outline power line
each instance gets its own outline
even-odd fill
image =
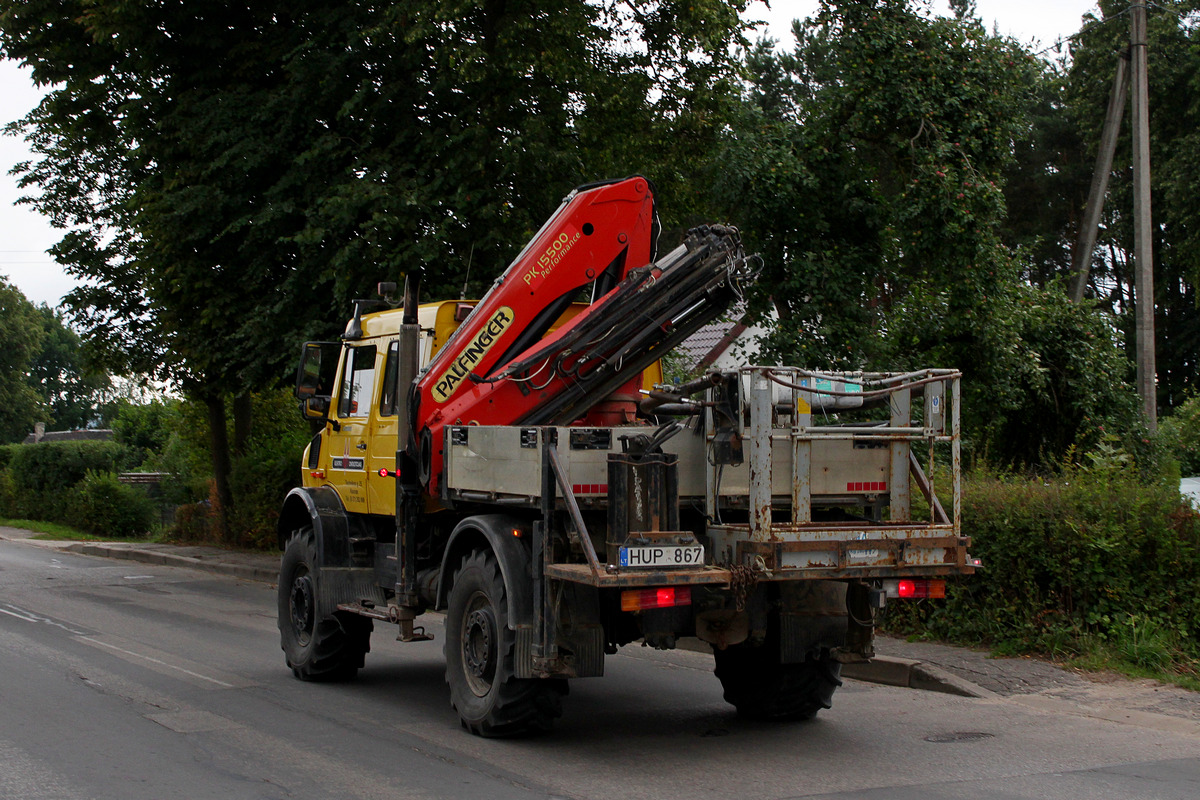
[[[1075,41],[1090,31],[1127,15],[1131,13],[1136,4],[1155,8],[1171,14],[1185,22],[1189,21],[1192,16],[1200,13],[1196,11],[1192,11],[1182,14],[1174,9],[1149,1],[1141,3],[1132,3],[1125,9],[1109,17],[1097,20],[1085,26],[1075,33],[1068,36],[1061,36],[1052,44],[1033,54],[1035,56],[1040,56],[1052,50],[1060,51],[1064,44]]]
[[[1061,51],[1062,46],[1081,37],[1086,33],[1092,30],[1115,20],[1131,12],[1131,7],[1112,16],[1097,20],[1085,26],[1075,33],[1065,37],[1061,36],[1052,44],[1032,55],[1040,56],[1052,50]]]

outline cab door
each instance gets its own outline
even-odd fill
[[[343,362],[342,371],[335,399],[334,422],[325,432],[329,459],[326,480],[338,493],[347,511],[359,513],[369,513],[368,486],[367,436],[378,372],[378,347],[373,343],[347,346]]]
[[[403,394],[406,388],[398,386],[399,358],[399,342],[395,339],[381,343],[382,377],[377,401],[370,422],[370,434],[368,438],[367,463],[368,502],[370,513],[393,516],[396,508],[396,478],[399,416],[404,410]]]

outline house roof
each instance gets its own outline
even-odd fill
[[[112,439],[113,431],[109,429],[85,429],[81,430],[50,432],[40,434],[32,433],[25,437],[22,444],[33,444],[58,441],[80,441],[85,440],[104,441]]]
[[[705,361],[714,358],[726,349],[731,342],[725,341],[730,332],[740,325],[732,320],[718,320],[704,326],[685,340],[678,346],[677,352],[685,358],[688,369],[693,369]]]

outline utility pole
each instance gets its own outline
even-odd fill
[[[1070,291],[1070,299],[1075,303],[1081,302],[1087,285],[1092,256],[1095,246],[1117,142],[1120,124],[1125,109],[1127,90],[1127,62],[1130,56],[1126,52],[1119,55],[1092,181],[1085,209],[1085,218],[1080,229],[1073,255],[1073,275]]]
[[[1133,170],[1135,295],[1137,368],[1137,384],[1150,432],[1157,430],[1155,343],[1149,142],[1148,111],[1147,20],[1147,7],[1144,0],[1134,0],[1131,6],[1131,78],[1133,141]]]

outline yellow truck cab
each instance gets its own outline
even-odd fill
[[[310,352],[302,364],[312,378],[298,381],[300,386],[334,386],[331,406],[322,414],[306,413],[314,422],[324,420],[326,425],[312,440],[304,453],[302,485],[308,488],[327,486],[336,490],[347,512],[394,517],[396,508],[394,468],[396,463],[398,416],[404,405],[398,397],[399,335],[403,309],[391,309],[362,315],[350,324],[358,326],[353,338],[338,342],[312,342],[305,345]],[[422,372],[476,306],[475,300],[446,300],[419,305],[418,314],[420,330],[419,363]],[[661,363],[656,362],[643,372],[642,385],[647,389],[662,381]],[[567,308],[549,332],[553,332],[587,307],[585,303],[577,303]]]

